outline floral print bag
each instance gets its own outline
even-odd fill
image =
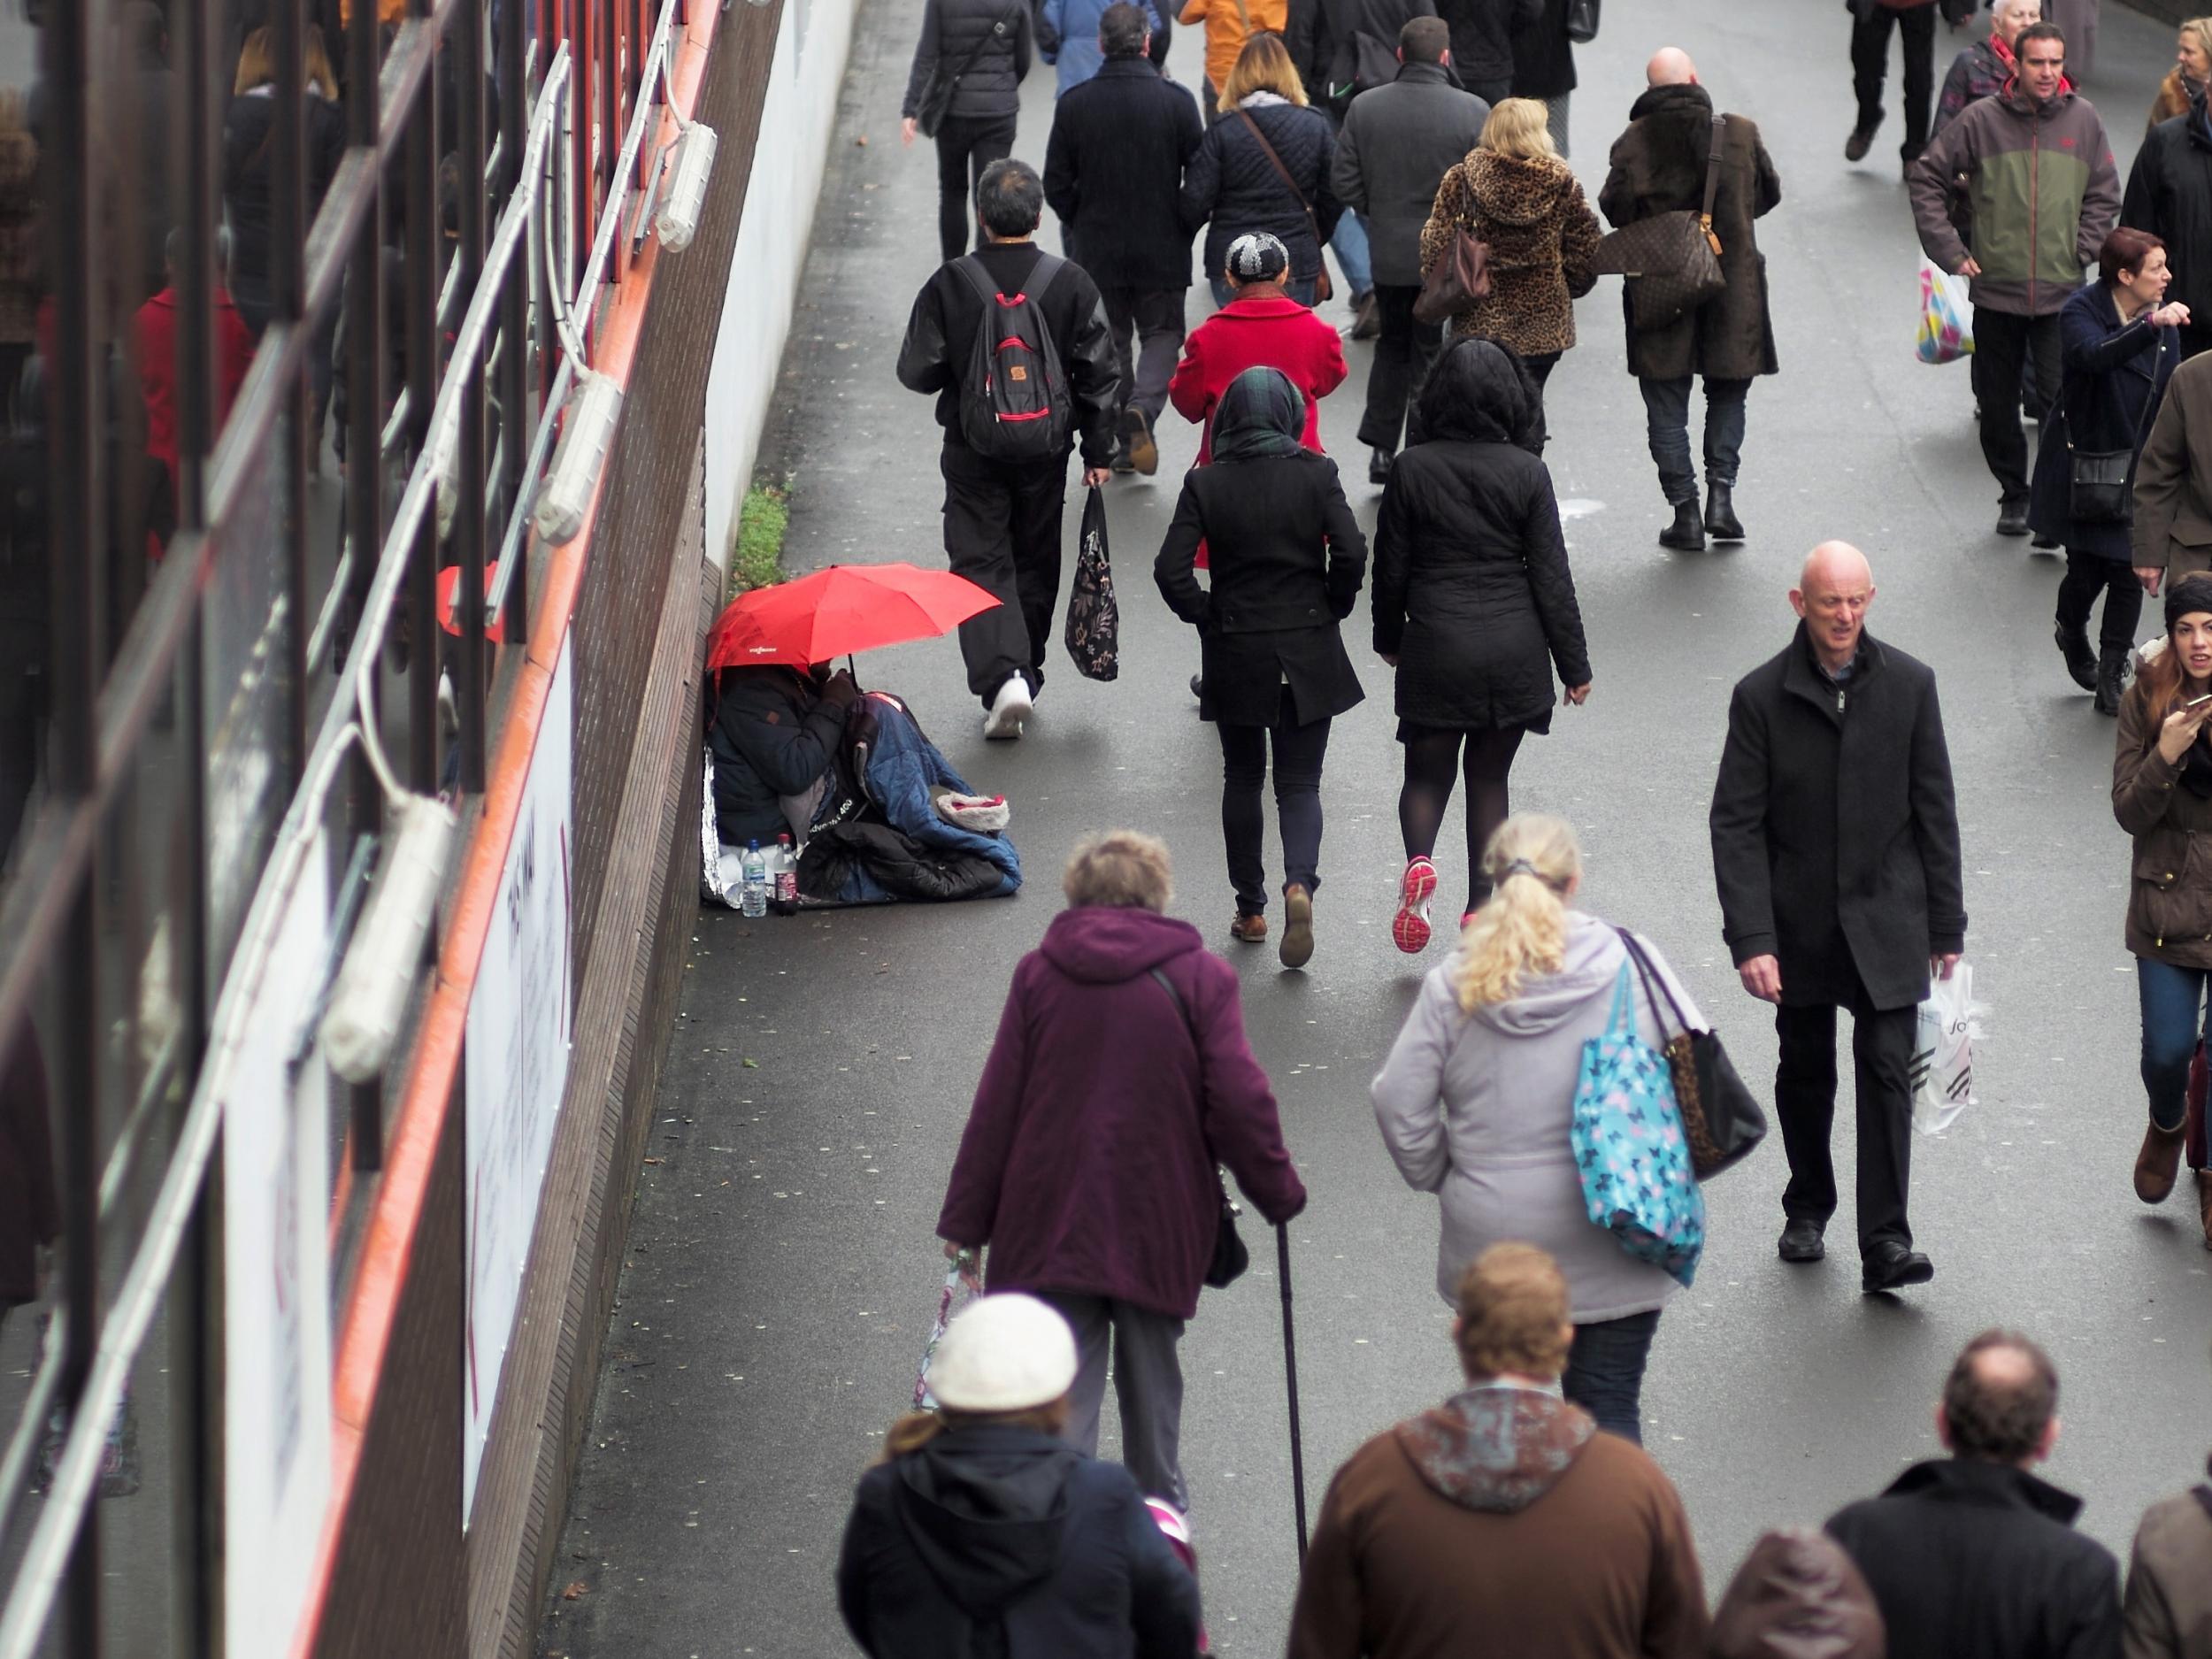
[[[1665,1056],[1639,1037],[1628,963],[1623,960],[1606,1032],[1585,1043],[1573,1111],[1571,1138],[1590,1221],[1609,1232],[1631,1257],[1660,1266],[1686,1287],[1693,1282],[1704,1240],[1705,1214]]]

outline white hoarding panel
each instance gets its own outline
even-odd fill
[[[550,687],[471,1001],[465,1047],[466,1226],[468,1296],[464,1379],[464,1525],[471,1510],[504,1356],[511,1338],[569,1062],[572,1013],[570,849],[573,723],[572,644],[565,642]]]

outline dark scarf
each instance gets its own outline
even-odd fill
[[[1273,367],[1255,366],[1240,373],[1225,392],[1215,412],[1210,455],[1213,464],[1294,456],[1301,452],[1305,411],[1303,398],[1285,373]]]

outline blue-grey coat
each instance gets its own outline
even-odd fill
[[[2177,330],[2152,326],[2147,312],[2123,325],[2110,283],[2089,283],[2068,300],[2059,314],[2064,362],[2062,398],[2043,426],[2032,487],[2031,528],[2075,552],[2126,564],[2131,558],[2130,526],[2124,523],[2076,523],[2071,517],[2070,447],[2096,453],[2141,449],[2170,377],[2180,360]]]

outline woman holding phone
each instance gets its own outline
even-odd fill
[[[2134,1189],[2143,1202],[2160,1204],[2172,1193],[2187,1142],[2204,1240],[2212,1249],[2212,1171],[2206,1171],[2202,1125],[2190,1136],[2186,1097],[2191,1060],[2200,1040],[2207,983],[2212,979],[2212,573],[2186,574],[2169,587],[2164,602],[2166,636],[2121,701],[2113,789],[2115,818],[2133,838],[2132,872],[2124,942],[2137,959],[2142,1028],[2140,1071],[2148,1099],[2148,1124],[2134,1169]]]

